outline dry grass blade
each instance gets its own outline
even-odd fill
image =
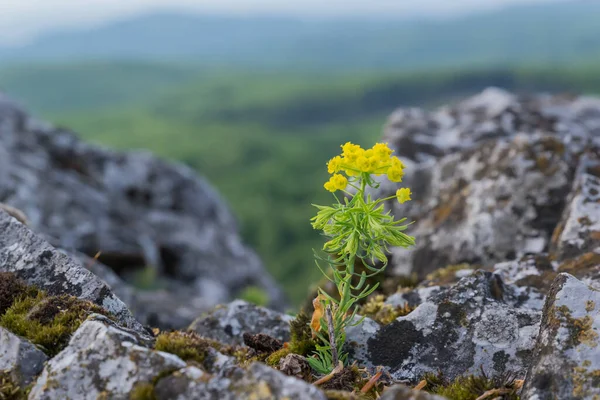
[[[508,389],[505,388],[501,389],[495,389],[489,390],[484,393],[475,400],[484,400],[489,398],[494,395],[501,395],[510,393],[514,390],[512,389]]]
[[[427,380],[422,380],[412,389],[417,390],[421,390],[426,387],[427,383]]]
[[[335,375],[342,371],[344,367],[342,362],[340,360],[339,362],[335,369],[327,375],[324,376],[318,380],[313,383],[315,385],[320,385],[327,382],[332,379]]]
[[[382,369],[376,373],[376,374],[372,376],[366,384],[361,389],[361,393],[365,393],[369,392],[381,377],[383,373]]]

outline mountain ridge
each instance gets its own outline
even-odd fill
[[[388,17],[376,19],[372,17],[333,19],[329,18],[311,19],[280,16],[233,17],[169,12],[148,14],[87,30],[71,31],[46,35],[25,46],[17,48],[0,48],[0,61],[16,63],[20,62],[70,60],[176,60],[193,61],[209,66],[232,65],[260,68],[266,67],[360,69],[388,69],[470,65],[512,65],[518,63],[562,63],[600,58],[600,26],[593,17],[600,12],[600,3],[578,1],[546,4],[513,6],[498,10],[445,19],[408,19]]]

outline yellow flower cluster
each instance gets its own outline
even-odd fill
[[[404,166],[398,158],[392,155],[392,150],[384,143],[377,143],[370,149],[363,149],[358,145],[349,142],[341,146],[343,155],[334,157],[327,164],[329,174],[334,174],[324,187],[329,191],[342,190],[347,186],[347,179],[337,173],[342,171],[349,177],[356,176],[365,173],[379,175],[386,174],[389,180],[393,182],[401,182],[404,174],[403,170]],[[344,182],[337,177],[345,178]]]
[[[406,202],[411,200],[411,193],[412,195],[410,188],[401,188],[396,191],[396,197],[398,201],[402,204]]]
[[[347,178],[340,174],[334,174],[324,185],[325,189],[331,192],[335,192],[337,190],[343,190],[347,187],[348,182]]]

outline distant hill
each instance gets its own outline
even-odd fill
[[[280,17],[227,17],[164,13],[143,16],[84,31],[72,31],[47,35],[24,47],[12,49],[0,49],[0,62],[96,60],[130,60],[193,61],[209,66],[261,67],[296,69],[335,67],[339,69],[405,69],[473,65],[557,64],[600,60],[600,1],[566,1],[556,3],[509,7],[498,11],[469,15],[447,20],[357,19],[303,20]]]

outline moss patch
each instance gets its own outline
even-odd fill
[[[417,306],[411,306],[407,303],[402,306],[394,306],[384,303],[385,299],[384,295],[377,295],[369,298],[366,304],[359,309],[358,314],[372,319],[383,325],[389,324],[399,317],[407,315],[414,310]]]
[[[493,377],[489,377],[482,373],[482,375],[476,376],[467,376],[459,377],[452,382],[447,381],[441,374],[427,374],[424,378],[427,383],[424,389],[431,393],[440,395],[452,400],[475,400],[486,392],[493,390],[497,390],[497,394],[489,398],[500,398],[504,400],[519,400],[517,393],[519,389],[514,377],[510,374],[500,375]]]
[[[27,294],[36,296],[37,290],[32,288],[28,288],[24,282],[17,278],[16,278],[14,274],[5,272],[0,272],[0,315],[3,315],[6,311],[14,302],[18,298]]]
[[[290,322],[290,326],[291,340],[288,347],[290,348],[291,352],[304,356],[314,351],[315,349],[315,343],[312,337],[312,332],[310,326],[311,317],[306,313],[302,311],[297,315],[295,319]]]
[[[15,384],[7,373],[0,371],[0,400],[23,400],[27,399],[28,390],[20,388],[17,384]]]
[[[205,361],[209,348],[211,345],[206,339],[193,332],[173,331],[175,332],[162,333],[157,337],[155,345],[156,350],[175,354],[185,361],[195,361],[201,364]]]
[[[90,314],[96,313],[111,317],[104,309],[89,301],[80,299],[69,295],[49,296],[43,292],[28,288],[26,294],[17,298],[0,319],[0,325],[13,333],[26,338],[40,347],[48,356],[54,356],[66,346],[72,334]]]
[[[285,347],[272,353],[266,358],[265,363],[270,366],[273,367],[277,368],[279,366],[280,360],[289,354],[293,353],[292,352],[289,347]]]
[[[138,383],[133,389],[130,393],[129,398],[131,400],[156,400],[157,398],[154,391],[154,384],[150,383]]]
[[[177,369],[173,369],[171,370],[166,370],[160,373],[153,378],[151,382],[138,382],[133,388],[129,395],[129,400],[157,400],[155,392],[155,387],[158,382],[162,379],[171,375],[177,372]]]

